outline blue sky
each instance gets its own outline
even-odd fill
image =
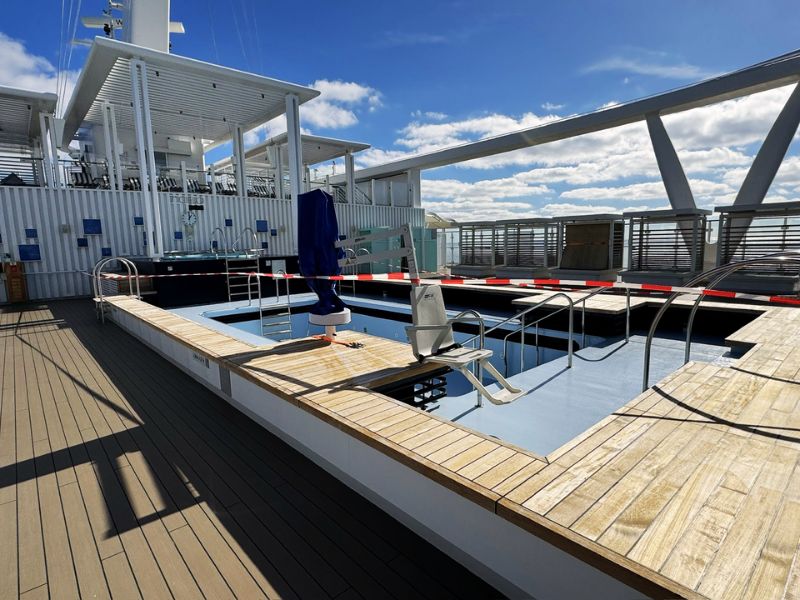
[[[304,128],[314,133],[364,141],[374,146],[357,160],[362,165],[492,135],[665,90],[762,60],[800,47],[800,15],[795,2],[683,1],[559,2],[282,2],[246,0],[172,0],[172,19],[184,21],[188,34],[173,37],[173,52],[304,84],[315,84],[324,95],[302,115]],[[631,126],[612,132],[424,173],[423,197],[429,208],[458,218],[543,214],[664,206],[666,201],[644,127]],[[790,90],[785,89],[664,119],[685,166],[699,205],[731,202],[755,151]],[[0,83],[45,87],[54,85],[62,26],[60,3],[52,1],[22,2],[6,2],[0,42],[7,64],[0,69]],[[800,164],[794,144],[771,192],[771,200],[795,199],[800,188]],[[105,3],[98,0],[81,0],[81,15],[97,15]],[[69,70],[76,71],[85,57],[86,49],[74,48]],[[249,135],[251,142],[275,131],[276,125]],[[65,11],[76,10],[79,0],[65,0]],[[88,37],[93,33],[78,26],[77,37]]]

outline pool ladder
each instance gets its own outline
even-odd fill
[[[271,313],[265,316],[261,290],[260,281],[256,280],[257,300],[260,332],[262,336],[273,340],[280,341],[291,339],[293,332],[291,318],[291,297],[289,287],[289,280],[285,278],[275,278],[275,306],[285,306],[285,310],[277,313]],[[253,301],[251,279],[258,276],[252,273],[247,276],[248,298],[248,305],[251,306]],[[280,292],[280,283],[281,279],[285,284],[286,300],[285,305],[281,305]],[[277,270],[275,274],[286,275],[285,270]]]

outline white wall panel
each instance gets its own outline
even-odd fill
[[[101,257],[101,248],[108,247],[114,256],[140,256],[144,254],[143,237],[144,226],[134,226],[134,216],[144,216],[142,192],[104,190],[54,189],[31,187],[0,187],[0,254],[19,260],[18,245],[39,243],[42,260],[25,263],[26,279],[30,299],[40,299],[88,295],[92,291],[87,274]],[[277,229],[277,236],[258,232],[258,242],[268,242],[271,255],[287,255],[293,251],[292,201],[261,198],[160,193],[160,198],[165,250],[202,251],[210,247],[213,228],[222,227],[231,245],[245,227],[256,229],[256,220],[267,220],[271,229]],[[351,236],[354,229],[379,226],[394,227],[407,223],[414,227],[424,227],[424,211],[418,208],[336,204],[340,234]],[[191,238],[180,219],[190,203],[203,205]],[[84,236],[82,219],[101,219],[102,234]],[[25,238],[25,229],[37,228],[38,240]],[[78,248],[78,237],[87,237],[88,246]],[[183,232],[183,240],[173,239],[176,231]],[[225,219],[232,219],[234,225],[225,228]],[[249,238],[241,247],[253,246]]]

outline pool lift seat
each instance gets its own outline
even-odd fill
[[[412,288],[411,297],[412,317],[413,325],[405,328],[414,354],[420,361],[444,365],[458,371],[465,376],[478,392],[480,405],[480,397],[485,397],[494,404],[499,405],[508,404],[524,395],[524,391],[511,385],[490,362],[493,352],[483,347],[483,318],[475,311],[465,311],[448,320],[440,285],[421,285]],[[481,330],[479,348],[466,348],[456,344],[453,334],[453,324],[459,322],[473,322],[478,320]],[[490,374],[502,388],[493,394],[485,388],[481,380],[481,374],[484,370]],[[477,377],[469,368],[472,364],[477,364]]]

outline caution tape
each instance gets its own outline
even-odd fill
[[[197,276],[248,276],[278,279],[310,279],[336,281],[406,281],[427,285],[457,286],[461,285],[508,286],[539,289],[584,288],[602,288],[664,293],[684,293],[718,298],[744,300],[800,306],[800,298],[788,296],[751,294],[740,292],[691,287],[599,280],[578,280],[539,278],[527,279],[493,278],[475,279],[461,278],[423,279],[412,277],[410,273],[399,272],[379,274],[329,275],[306,276],[299,274],[273,273],[264,273],[251,271],[148,274],[137,275],[141,279],[166,278]],[[124,280],[129,278],[127,274],[105,273],[101,277],[108,279]]]

